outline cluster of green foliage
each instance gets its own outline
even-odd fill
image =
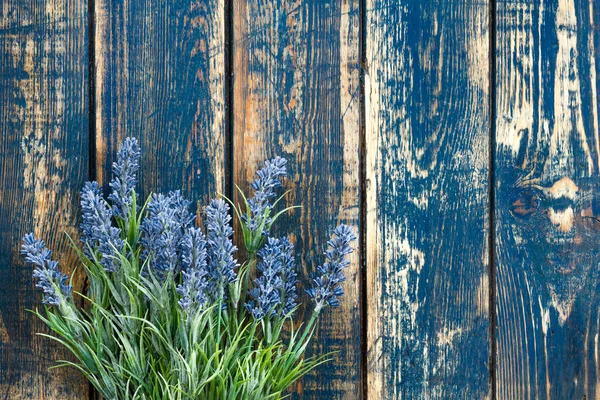
[[[183,281],[182,272],[175,269],[165,273],[152,268],[153,254],[144,250],[143,241],[144,231],[143,220],[148,218],[148,206],[152,201],[152,195],[143,207],[137,207],[137,195],[134,189],[127,189],[128,198],[119,200],[128,207],[113,215],[109,204],[100,197],[100,191],[96,184],[87,195],[89,200],[83,214],[89,235],[104,234],[107,240],[103,247],[92,248],[91,241],[84,241],[83,251],[71,240],[90,283],[87,293],[71,293],[71,287],[66,285],[66,276],[59,271],[44,243],[30,235],[23,244],[23,253],[38,267],[34,273],[45,293],[45,311],[33,311],[56,335],[41,334],[65,346],[74,356],[74,360],[60,360],[56,367],[73,367],[80,371],[106,400],[277,399],[286,397],[286,389],[310,370],[331,359],[331,353],[311,358],[305,357],[305,351],[313,335],[316,320],[324,307],[337,304],[336,297],[342,294],[339,284],[344,279],[341,270],[348,265],[344,256],[350,252],[347,242],[330,241],[326,264],[320,267],[323,276],[315,280],[316,286],[309,295],[315,299],[314,309],[307,323],[301,324],[293,320],[295,308],[286,312],[275,312],[270,309],[263,315],[252,314],[248,305],[253,278],[257,276],[258,251],[264,244],[267,231],[281,213],[272,215],[273,206],[249,202],[242,193],[243,204],[234,208],[242,229],[248,257],[241,265],[236,264],[236,278],[225,282],[223,293],[199,307],[182,307],[180,289]],[[352,240],[354,235],[347,229],[347,239]],[[336,275],[327,271],[337,268]]]

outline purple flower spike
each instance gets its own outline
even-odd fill
[[[59,306],[61,298],[68,299],[71,295],[72,287],[67,284],[67,275],[63,274],[58,268],[58,262],[51,259],[52,252],[48,249],[43,241],[39,239],[35,239],[33,234],[31,233],[24,236],[22,245],[21,254],[26,255],[26,261],[36,266],[33,273],[33,277],[37,280],[36,286],[44,290],[43,303],[52,306]]]
[[[296,291],[296,282],[295,263],[293,253],[293,247],[287,238],[284,237],[280,239],[269,238],[266,245],[257,253],[261,260],[256,268],[262,273],[254,282],[255,286],[248,293],[253,299],[245,304],[246,309],[258,320],[265,317],[286,316],[295,309],[297,296]]]
[[[146,217],[140,227],[141,234],[140,243],[144,248],[140,257],[144,260],[150,258],[152,266],[159,277],[163,277],[169,272],[177,271],[182,267],[178,248],[185,233],[192,225],[194,218],[188,210],[189,202],[182,197],[180,191],[170,192],[167,196],[160,194],[154,194],[148,204]]]
[[[307,294],[311,297],[315,299],[317,309],[319,310],[327,305],[334,307],[339,305],[338,297],[343,296],[343,291],[341,284],[346,278],[343,271],[349,266],[350,262],[346,257],[354,251],[350,246],[350,242],[356,240],[356,236],[347,225],[341,224],[334,230],[332,239],[328,241],[328,248],[325,253],[326,263],[316,269],[319,275],[313,280],[314,285],[312,289],[307,290]]]
[[[119,150],[117,160],[112,167],[114,177],[110,183],[113,192],[107,198],[113,202],[113,212],[114,216],[122,218],[124,222],[124,226],[128,228],[130,216],[132,210],[132,196],[135,191],[135,187],[137,180],[136,174],[139,168],[139,161],[141,153],[137,139],[133,138],[126,138]]]
[[[180,246],[182,262],[182,284],[177,286],[177,292],[182,296],[178,303],[182,309],[191,314],[205,305],[208,300],[207,292],[208,288],[208,277],[207,260],[206,239],[201,229],[195,228],[190,228],[183,236]]]
[[[81,192],[81,202],[83,222],[81,225],[82,233],[82,241],[84,244],[84,252],[91,260],[100,257],[100,263],[107,272],[115,272],[117,267],[115,263],[124,246],[124,241],[120,238],[121,230],[111,225],[112,213],[107,204],[102,197],[100,188],[97,182],[87,182]]]
[[[205,208],[206,213],[207,231],[209,250],[209,267],[213,301],[226,300],[226,284],[234,282],[237,278],[236,274],[234,270],[238,265],[236,260],[234,259],[233,254],[238,249],[233,244],[231,238],[233,230],[230,224],[231,220],[230,209],[227,203],[222,199],[215,199]]]
[[[276,196],[275,190],[282,186],[280,178],[287,175],[286,165],[287,161],[280,157],[275,157],[274,159],[265,161],[265,166],[256,172],[256,179],[252,182],[251,186],[255,191],[254,196],[247,201],[250,208],[250,215],[246,215],[242,216],[244,222],[252,237],[257,237],[258,235],[267,236],[271,221],[266,210],[271,208],[270,200]]]

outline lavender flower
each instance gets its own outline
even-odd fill
[[[85,245],[84,252],[89,259],[95,259],[98,254],[100,257],[100,263],[107,272],[115,272],[116,268],[115,261],[122,250],[124,246],[124,241],[120,238],[121,230],[111,225],[112,214],[106,203],[101,196],[101,191],[97,182],[87,182],[81,192],[81,203],[83,218],[83,223],[81,224],[82,234],[82,241]]]
[[[182,197],[181,192],[178,190],[167,194],[172,204],[171,205],[174,211],[174,217],[176,222],[181,228],[183,233],[190,227],[192,226],[195,219],[195,216],[191,214],[189,210],[190,202]]]
[[[280,259],[281,251],[280,243],[277,239],[269,238],[267,243],[264,248],[259,251],[259,256],[261,260],[257,266],[257,268],[262,274],[254,281],[255,287],[247,292],[254,299],[245,304],[246,309],[251,313],[256,320],[262,319],[266,316],[270,317],[275,316],[277,312],[276,308],[281,302],[280,292],[283,286],[283,282],[279,274],[282,267]]]
[[[177,292],[182,296],[178,303],[182,309],[191,313],[200,308],[208,301],[207,293],[208,285],[208,280],[206,239],[201,229],[195,228],[190,228],[183,236],[180,245],[182,268],[182,284],[177,286]]]
[[[293,247],[286,237],[280,239],[269,238],[265,246],[258,253],[261,260],[256,268],[262,273],[254,282],[256,286],[247,293],[254,299],[245,304],[246,309],[258,320],[266,316],[272,317],[278,314],[284,316],[288,315],[296,306],[296,282],[295,264],[293,254]]]
[[[43,303],[48,305],[59,306],[61,298],[68,299],[71,295],[72,287],[67,284],[67,275],[63,274],[58,268],[58,262],[51,259],[52,252],[48,249],[43,241],[39,239],[35,239],[32,233],[24,235],[21,253],[26,256],[26,261],[36,266],[33,273],[33,278],[37,280],[36,287],[42,288],[44,292]]]
[[[282,315],[287,316],[296,308],[298,295],[297,296],[296,286],[298,281],[295,269],[294,248],[292,244],[287,237],[282,237],[280,241],[282,249],[280,259],[282,266],[281,273],[281,277],[284,285],[281,291],[282,302],[283,306],[282,311]]]
[[[350,261],[345,257],[354,251],[350,246],[350,242],[356,239],[356,236],[348,226],[341,224],[333,232],[334,237],[328,241],[328,248],[325,253],[326,263],[316,269],[321,274],[313,280],[314,284],[313,288],[307,290],[307,294],[316,300],[316,309],[319,310],[327,305],[335,307],[339,305],[338,297],[343,295],[343,290],[340,284],[346,280],[343,270],[349,266]]]
[[[140,256],[144,260],[151,258],[155,269],[160,277],[164,277],[166,273],[180,269],[180,258],[177,250],[185,232],[192,224],[194,218],[188,210],[189,202],[182,197],[180,191],[174,191],[165,196],[161,194],[154,194],[147,207],[147,215],[140,227],[141,234],[140,243],[144,248]]]
[[[238,248],[232,244],[231,237],[234,231],[230,225],[231,218],[228,205],[223,199],[214,199],[205,210],[206,214],[208,239],[209,250],[208,254],[211,286],[213,301],[226,300],[226,284],[234,282],[237,278],[234,269],[238,266],[237,261],[233,258],[233,254]]]
[[[135,186],[137,182],[136,173],[139,168],[139,160],[141,153],[138,142],[135,138],[126,138],[121,147],[118,153],[117,160],[112,167],[114,177],[110,183],[113,192],[107,198],[113,202],[113,211],[114,215],[123,219],[125,227],[128,227],[132,204],[132,197],[135,192]]]
[[[254,239],[263,237],[268,235],[269,228],[272,221],[269,216],[271,207],[270,200],[277,195],[274,190],[282,186],[280,178],[287,175],[286,166],[287,161],[279,156],[273,159],[265,161],[265,166],[256,172],[256,179],[251,183],[251,187],[255,190],[254,196],[248,200],[248,205],[250,209],[250,213],[242,217],[246,227],[250,232],[250,237]],[[260,246],[260,241],[252,245],[248,246],[250,251],[256,250]]]

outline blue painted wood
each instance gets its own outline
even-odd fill
[[[599,188],[598,71],[597,58],[600,54],[600,3],[586,0],[554,0],[550,1],[506,1],[498,3],[497,26],[497,160],[496,164],[497,274],[497,397],[503,399],[594,399],[600,396],[600,363],[598,348],[600,323],[599,260],[598,256],[600,199]]]
[[[497,1],[495,160],[495,278],[488,275],[489,151],[489,5],[485,2],[417,0],[366,0],[365,112],[367,311],[368,337],[361,338],[359,256],[354,257],[341,309],[326,312],[309,355],[339,350],[335,360],[304,379],[295,389],[294,398],[358,398],[364,388],[369,398],[484,398],[490,394],[489,282],[495,282],[497,339],[496,398],[590,399],[599,397],[600,337],[598,242],[600,147],[597,59],[600,55],[600,5],[592,0]],[[88,177],[89,157],[95,158],[97,178],[106,184],[116,144],[129,134],[140,138],[144,151],[141,191],[183,189],[187,197],[204,203],[226,184],[225,0],[148,2],[95,0],[94,75],[88,78],[87,4],[73,1],[8,0],[0,19],[0,137],[0,398],[87,398],[88,386],[74,371],[46,369],[66,353],[33,334],[45,328],[23,310],[39,304],[30,276],[17,254],[20,237],[29,230],[46,238],[67,271],[77,263],[61,231],[77,234],[76,192]],[[318,2],[299,0],[294,2],[235,0],[234,5],[234,179],[245,186],[260,161],[278,154],[290,159],[289,201],[306,207],[283,218],[278,233],[293,231],[306,277],[320,261],[330,226],[343,221],[359,229],[360,185],[359,0]],[[88,79],[95,81],[93,120],[96,153],[88,153]],[[361,340],[366,340],[368,349],[366,389],[360,382]]]
[[[368,399],[481,399],[490,396],[489,273],[489,128],[489,8],[487,2],[422,0],[368,0],[366,12],[366,105],[367,231]]]
[[[78,191],[88,177],[88,38],[86,1],[5,0],[0,10],[0,399],[85,399],[88,395],[88,384],[78,372],[65,369],[47,370],[58,359],[70,359],[68,352],[51,341],[35,334],[49,331],[28,309],[42,308],[40,290],[34,287],[32,265],[25,266],[19,251],[21,239],[25,233],[32,232],[45,239],[64,272],[70,272],[77,265],[76,256],[69,246],[65,231],[76,238],[78,222]],[[74,281],[75,290],[82,290],[82,280],[77,276]]]
[[[318,264],[322,263],[330,228],[342,222],[351,225],[358,234],[360,197],[359,178],[359,1],[254,1],[236,0],[234,4],[234,149],[235,181],[246,189],[257,166],[265,159],[279,155],[288,159],[290,175],[283,188],[292,190],[287,204],[301,204],[304,208],[280,219],[274,231],[276,235],[290,234],[296,245],[302,294],[310,282],[309,274],[315,272]],[[293,398],[310,399],[358,399],[360,395],[361,340],[359,258],[355,253],[350,268],[346,271],[345,294],[338,309],[327,309],[319,322],[313,342],[307,352],[308,357],[338,350],[332,361],[306,376],[294,389]],[[301,309],[296,315],[301,320],[310,316],[313,309],[309,306]],[[310,302],[306,295],[301,295],[302,302]]]
[[[225,8],[223,0],[165,0],[150,2],[134,0],[119,1],[96,0],[95,8],[96,159],[98,180],[106,184],[110,179],[110,169],[116,153],[116,147],[127,135],[141,139],[142,155],[140,177],[140,191],[144,197],[151,191],[164,192],[181,188],[185,197],[204,205],[220,191],[224,191],[225,178],[224,173],[226,140],[225,123],[224,50]]]

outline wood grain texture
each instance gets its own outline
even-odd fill
[[[367,241],[368,399],[481,399],[489,396],[489,362],[490,348],[489,325],[488,221],[489,203],[489,11],[487,2],[422,0],[402,1],[368,0],[366,19],[366,99]]]
[[[296,244],[299,269],[301,301],[309,301],[304,291],[309,283],[309,276],[323,260],[322,253],[325,249],[331,227],[343,222],[359,230],[359,18],[358,1],[252,1],[236,0],[234,4],[234,146],[235,182],[246,189],[255,171],[264,159],[279,155],[287,159],[290,175],[284,186],[292,191],[287,204],[301,204],[304,208],[280,219],[274,231],[276,235],[290,234]],[[294,398],[311,399],[358,399],[360,394],[360,317],[358,257],[355,253],[344,286],[345,294],[338,309],[328,309],[323,313],[308,355],[321,355],[331,351],[339,351],[331,362],[308,375],[294,388]],[[308,318],[312,310],[310,306],[299,311],[297,317]]]
[[[497,394],[499,399],[600,399],[599,317],[599,225],[600,203],[599,190],[598,69],[596,60],[600,53],[600,4],[592,0],[554,0],[550,1],[507,1],[498,3],[497,26],[497,160],[496,165],[497,217],[497,326],[498,377]]]
[[[32,265],[25,266],[19,252],[22,236],[30,231],[45,239],[64,272],[70,273],[77,264],[77,257],[70,249],[64,231],[77,238],[78,215],[77,210],[78,192],[88,175],[88,58],[87,2],[79,0],[5,0],[0,10],[0,285],[0,399],[87,399],[88,385],[81,375],[72,369],[47,370],[59,359],[70,358],[67,351],[47,338],[36,336],[37,332],[49,333],[48,329],[26,309],[42,308],[41,291],[33,286]],[[75,290],[81,290],[81,279],[74,278]]]
[[[144,197],[151,191],[158,192],[181,189],[186,197],[203,205],[224,188],[225,141],[224,33],[225,21],[223,0],[165,0],[150,2],[131,0],[119,1],[95,0],[95,60],[96,108],[95,112],[97,179],[106,186],[110,179],[110,169],[115,157],[118,144],[127,136],[139,137],[142,149],[140,180],[141,192]]]

